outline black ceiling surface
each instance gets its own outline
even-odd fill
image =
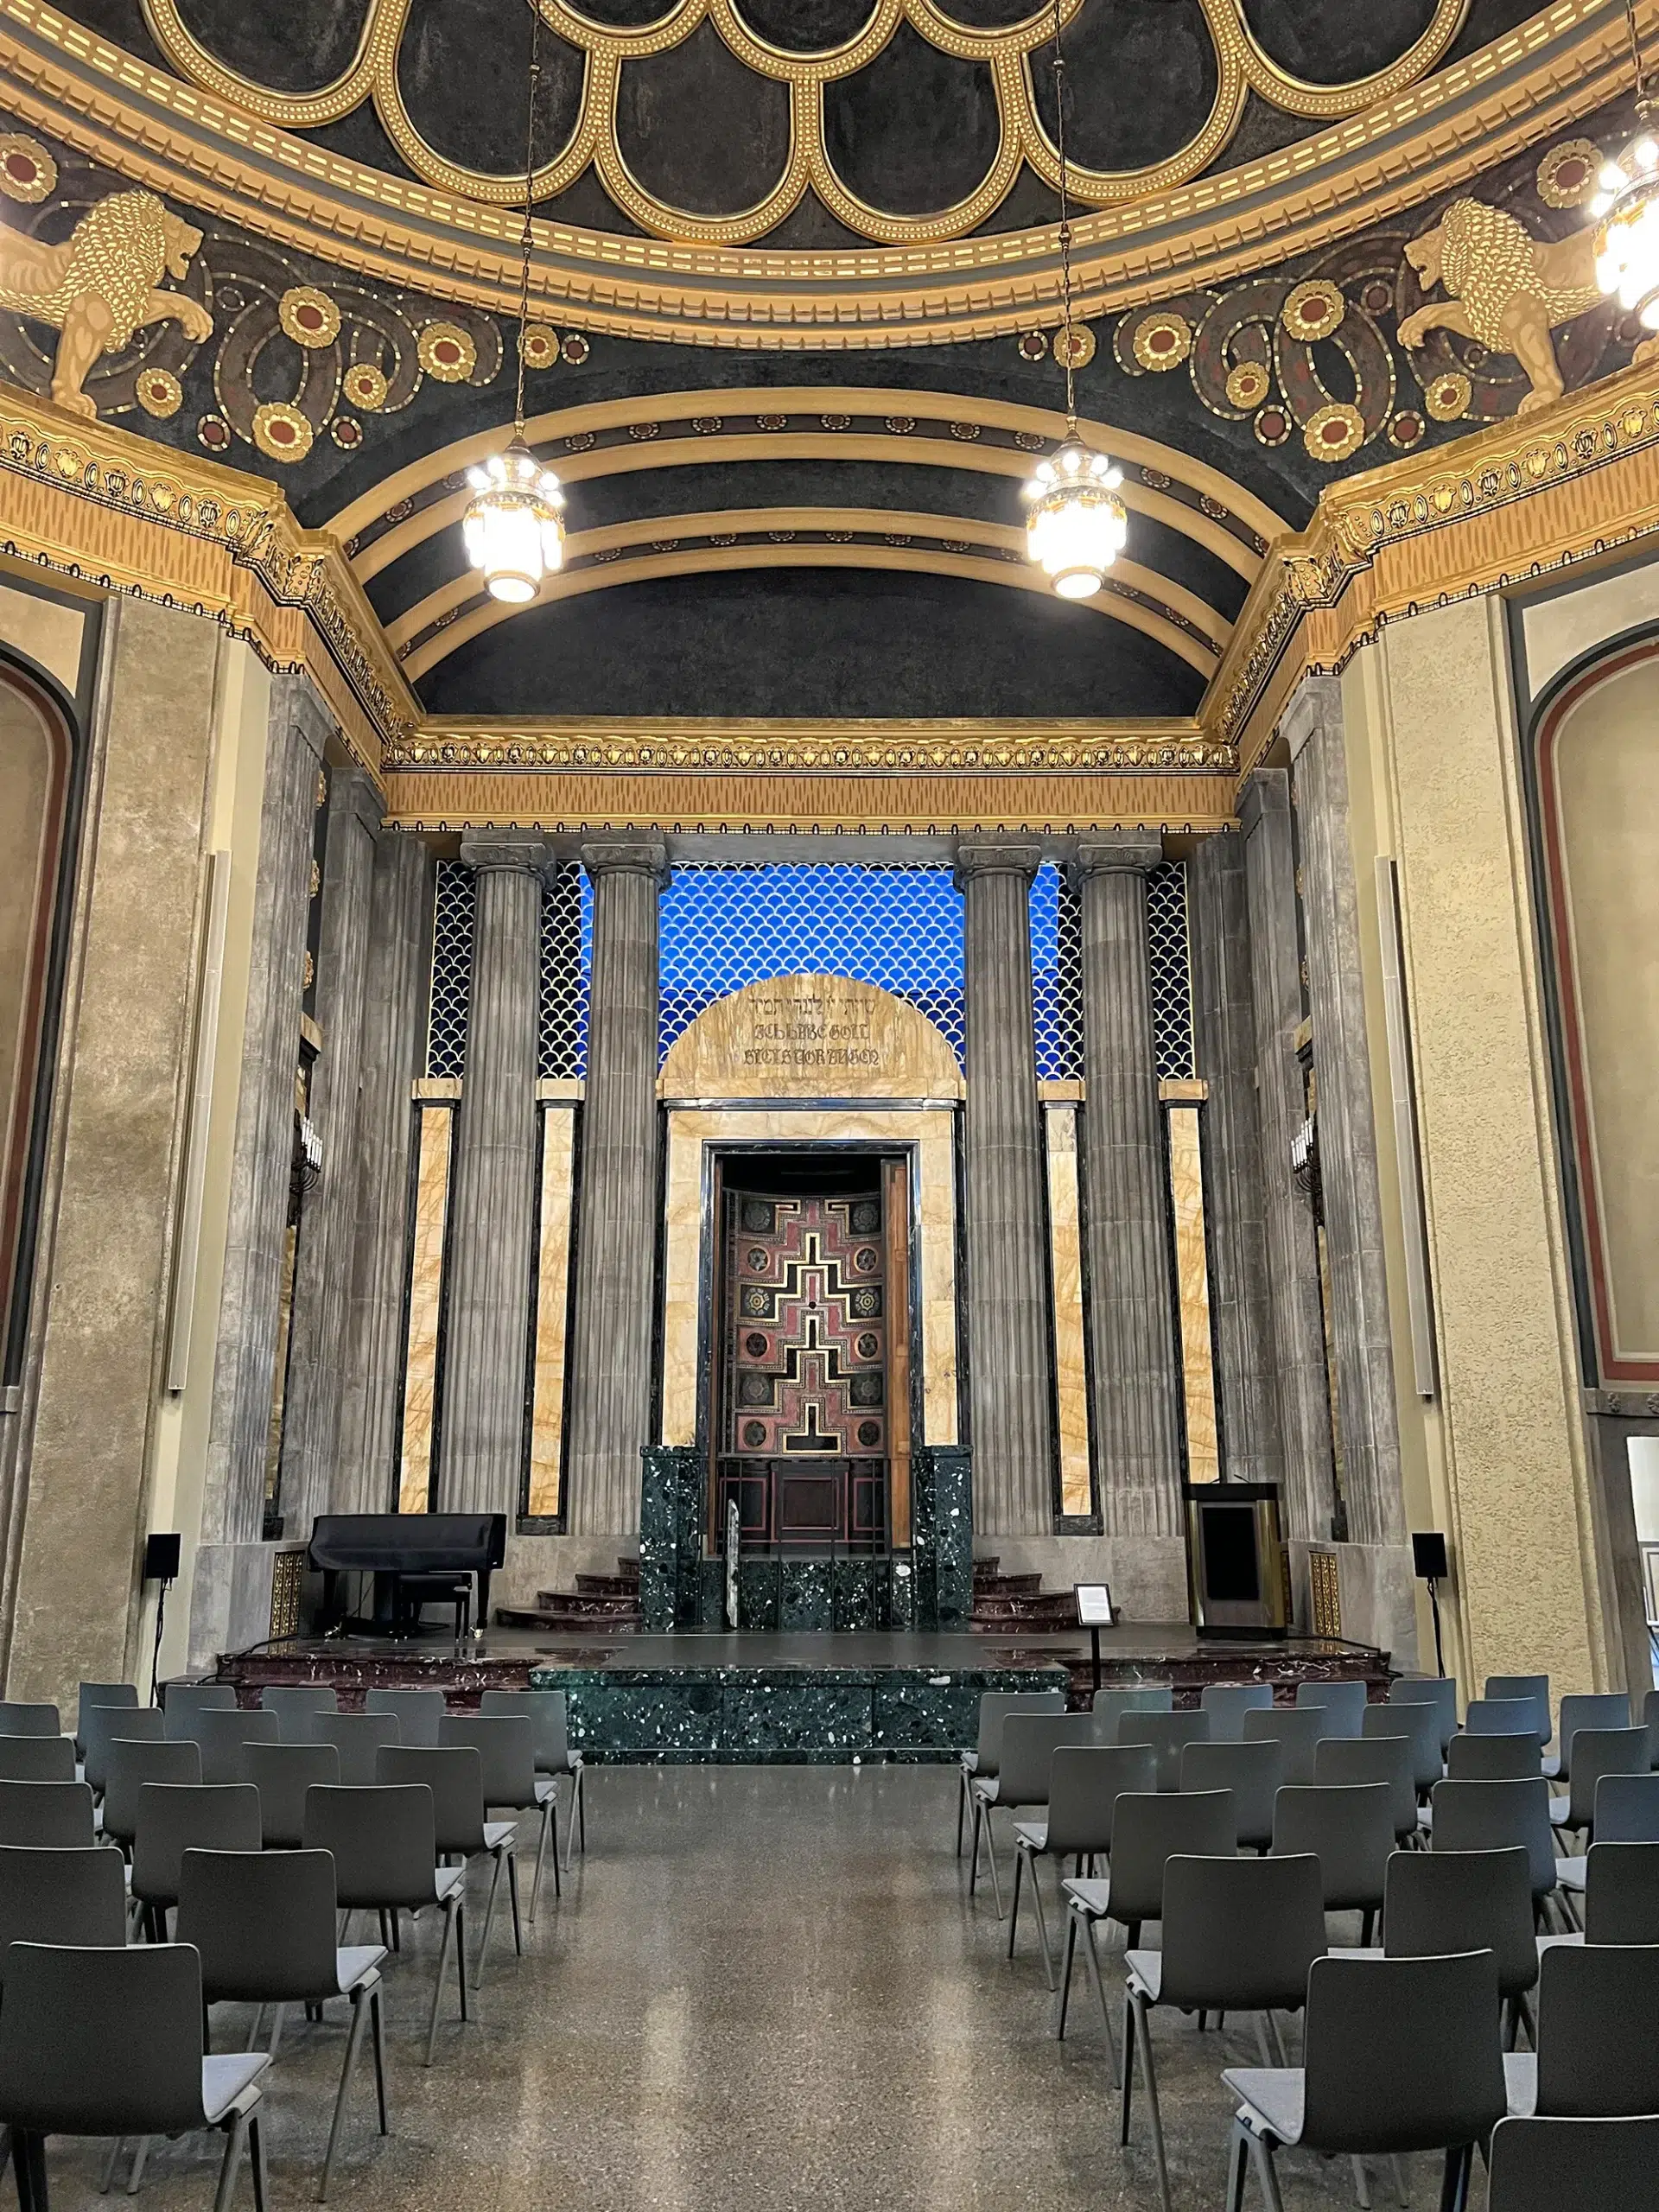
[[[640,582],[537,607],[501,623],[457,649],[416,686],[429,712],[443,715],[874,716],[1132,716],[1192,713],[1204,687],[1197,672],[1141,633],[1091,611],[1007,587],[899,573],[761,570]]]

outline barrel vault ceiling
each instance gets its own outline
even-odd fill
[[[1586,180],[1629,117],[1613,0],[1065,0],[1085,426],[1124,467],[1131,541],[1098,600],[1066,607],[1043,592],[1024,559],[1019,485],[1062,428],[1051,9],[983,0],[542,0],[527,410],[533,444],[567,487],[568,560],[538,605],[512,616],[478,593],[460,549],[463,474],[511,425],[531,14],[525,0],[0,0],[0,224],[56,244],[108,197],[143,188],[202,233],[177,282],[212,327],[152,321],[85,379],[99,416],[279,480],[302,521],[340,536],[416,696],[432,715],[1057,715],[1147,719],[1197,712],[1270,541],[1304,524],[1332,476],[1434,447],[1516,410],[1529,389],[1515,359],[1441,329],[1401,337],[1432,292],[1407,249],[1470,190],[1537,240],[1581,229]],[[1635,334],[1592,305],[1555,332],[1568,389],[1628,360]],[[56,334],[9,298],[0,267],[0,377],[49,390]]]

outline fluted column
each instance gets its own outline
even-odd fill
[[[1103,1522],[1106,1533],[1123,1537],[1179,1537],[1182,1522],[1177,1360],[1164,1162],[1150,1010],[1145,876],[1162,857],[1156,836],[1123,836],[1080,847],[1074,867],[1081,896],[1085,1077],[1085,1174],[1093,1404]]]
[[[581,853],[594,891],[587,1073],[582,1121],[567,1465],[571,1529],[577,1534],[629,1535],[639,1529],[643,1447],[648,1440],[652,1337],[652,1282],[656,1245],[658,1123],[656,1090],[658,1003],[658,896],[668,873],[662,840],[643,832],[590,841]]]
[[[1055,1516],[1052,1378],[1043,1141],[1036,1087],[1028,891],[1041,855],[1034,843],[963,842],[957,847],[956,880],[964,896],[966,1052],[965,1159],[968,1314],[976,1534],[1050,1535]]]
[[[493,832],[463,838],[460,856],[477,872],[474,957],[466,1060],[458,1128],[446,1314],[438,1495],[442,1510],[512,1512],[517,1506],[524,1452],[530,1293],[533,1250],[539,949],[543,875],[550,856],[544,840],[531,832]]]

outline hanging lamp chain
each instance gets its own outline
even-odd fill
[[[1626,25],[1635,83],[1637,115],[1641,122],[1647,123],[1654,114],[1654,102],[1648,90],[1637,22],[1635,0],[1626,0]]]
[[[1063,309],[1060,349],[1065,379],[1068,437],[1076,436],[1077,416],[1071,331],[1071,224],[1069,174],[1065,134],[1066,67],[1062,39],[1062,0],[1053,0],[1054,57],[1052,70],[1055,90],[1059,183],[1060,222],[1058,232]]]
[[[532,236],[532,210],[534,193],[534,131],[540,69],[539,55],[540,0],[529,0],[531,20],[526,123],[524,222],[522,237],[515,417],[515,438],[523,441],[524,429],[525,335],[527,325]]]

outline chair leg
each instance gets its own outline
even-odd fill
[[[1248,2159],[1248,2132],[1236,2119],[1233,2123],[1230,2140],[1225,2212],[1242,2212]]]
[[[1363,2159],[1357,2155],[1351,2159],[1354,2180],[1356,2200],[1361,2212],[1372,2212],[1367,2171]]]
[[[360,2049],[366,2018],[364,1992],[359,1988],[351,1993],[352,2017],[340,2078],[316,2202],[326,2202],[349,2084]]]
[[[1137,2021],[1141,2071],[1148,2108],[1163,2212],[1172,2212],[1169,2178],[1150,2037],[1149,2009],[1144,1998],[1137,1994],[1132,1999],[1132,2012]],[[1127,2120],[1127,2095],[1124,2112]]]
[[[1052,1955],[1046,1928],[1046,1913],[1042,1899],[1039,1866],[1035,1854],[1032,1854],[1029,1866],[1030,1886],[1039,1928],[1046,1985],[1051,1991],[1054,1988],[1054,1974]]]
[[[1124,2015],[1124,2039],[1121,2077],[1121,2120],[1120,2143],[1127,2146],[1129,2138],[1134,2067],[1135,2069],[1137,2020],[1134,2002],[1126,1992]]]
[[[1009,1958],[1014,1957],[1022,1880],[1027,1856],[1026,1852],[1017,1842],[1014,1853],[1014,1871],[1011,1907],[1009,1916],[1007,1954]]]
[[[1284,2212],[1282,2198],[1280,2191],[1271,2150],[1268,2145],[1252,2131],[1247,2130],[1251,2159],[1255,2170],[1260,2187],[1271,2212]]]
[[[1259,2012],[1255,2017],[1258,2047],[1263,2068],[1271,2069],[1275,2063],[1271,2050],[1268,2030],[1268,2014]]]
[[[435,2037],[442,1991],[450,1949],[455,1936],[455,1923],[453,1905],[447,1903],[443,1909],[443,1926],[439,1958],[435,1973],[429,2023],[429,2030],[424,2064],[429,2068],[434,2062]]]
[[[585,1767],[578,1767],[575,1771],[575,1812],[577,1837],[582,1855],[585,1858],[586,1849],[585,1821]]]
[[[264,2133],[258,2112],[249,2114],[248,2139],[252,2183],[255,2201],[255,2212],[267,2212],[269,2183]]]
[[[1119,2077],[1120,2067],[1109,2007],[1101,1975],[1095,1937],[1095,1924],[1091,1916],[1084,1919],[1085,1957],[1099,2006],[1115,2086]]]
[[[1473,2145],[1466,2145],[1448,2149],[1445,2158],[1440,2203],[1441,2212],[1465,2212],[1472,2160]]]
[[[1076,1951],[1077,1913],[1068,1909],[1066,1915],[1066,1935],[1063,1955],[1063,1962],[1056,1997],[1053,2032],[1056,2039],[1064,2039],[1069,2001],[1069,1993]]]
[[[130,2173],[126,2193],[130,2196],[137,2195],[141,2187],[149,2153],[151,2139],[146,2136],[138,2140]]]
[[[556,1903],[562,1898],[558,1809],[556,1794],[550,1798],[548,1808],[552,1863],[555,1885]]]
[[[1403,2168],[1399,2155],[1391,2155],[1389,2160],[1390,2170],[1398,2205],[1408,2210],[1410,2201]]]
[[[956,1840],[956,1856],[958,1860],[963,1857],[964,1821],[969,1786],[967,1769],[959,1765]]]
[[[542,1818],[528,1916],[531,1926],[535,1923],[544,1863],[548,1845],[551,1806],[550,1802],[542,1808]]]
[[[517,1873],[516,1851],[511,1843],[505,1852],[510,1902],[516,1955],[523,1956],[522,1927]]]
[[[46,2159],[46,2136],[32,2131],[27,2133],[19,2146],[14,2150],[14,2165],[18,2164],[21,2150],[22,2169],[26,2171],[29,2212],[48,2212],[48,2190]]]
[[[991,1817],[991,1808],[988,1806],[985,1809],[983,1826],[986,1851],[991,1875],[994,1901],[998,1919],[1002,1919],[1004,1913],[1000,1886],[1000,1876],[995,1846],[995,1833]]]
[[[277,2053],[285,2022],[286,2005],[281,2001],[274,2005],[271,2037],[268,2048],[270,2056],[274,2059]],[[317,2016],[321,2017],[320,2006]]]
[[[370,2000],[372,2044],[375,2074],[379,2132],[383,2136],[390,2133],[385,2076],[384,2024],[380,1987],[377,1986],[371,1991]]]
[[[475,1991],[481,1987],[489,1942],[496,1906],[502,1867],[502,1854],[493,1853],[493,1872],[487,1900],[485,1923],[473,1983]]]
[[[99,2186],[99,2195],[108,2195],[112,2186],[120,2155],[125,2145],[126,2138],[117,2138],[112,2144]]]
[[[222,2161],[213,2212],[228,2212],[232,2199],[237,2166],[239,2161],[247,2129],[246,2114],[237,2113],[228,2131],[226,2149]]]

